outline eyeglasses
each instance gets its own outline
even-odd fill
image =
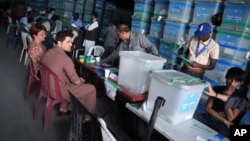
[[[36,35],[45,36],[46,36],[46,33],[41,32],[43,33],[39,33]]]

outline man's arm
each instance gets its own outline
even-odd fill
[[[139,38],[138,36],[139,43],[142,48],[146,48],[147,52],[157,56],[159,55],[158,50],[154,44],[150,42],[146,36],[142,34],[138,34]]]
[[[87,31],[91,31],[98,27],[99,25],[97,21],[94,22],[87,27],[86,29]]]
[[[209,62],[211,62],[207,65],[203,65],[196,62],[191,62],[192,67],[196,68],[200,68],[204,70],[213,70],[216,64],[217,60],[215,59],[211,59],[210,57]]]
[[[80,78],[76,72],[73,61],[68,58],[66,59],[65,57],[64,61],[65,59],[64,68],[65,72],[68,77],[73,84],[80,85],[84,83],[86,81],[82,78]]]
[[[225,124],[229,127],[229,126],[233,124],[233,123],[222,116],[216,111],[212,109],[212,107],[214,103],[214,98],[213,97],[209,97],[209,99],[207,101],[206,105],[206,109],[207,113],[208,113]]]
[[[109,56],[101,60],[101,62],[107,62],[105,63],[110,62],[118,58],[119,57],[119,53],[121,49],[121,48],[120,44]]]

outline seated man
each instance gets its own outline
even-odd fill
[[[75,27],[77,31],[81,30],[79,29],[83,27],[83,23],[82,22],[79,18],[79,14],[78,13],[74,13],[73,16],[74,17],[70,20],[69,27],[69,29],[72,24],[76,25],[76,27]]]
[[[62,31],[58,32],[55,39],[56,45],[55,47],[47,51],[42,59],[42,63],[52,70],[52,71],[56,73],[59,78],[60,84],[61,96],[62,94],[63,101],[60,106],[60,112],[63,113],[67,113],[68,111],[68,104],[70,100],[69,92],[71,92],[86,108],[89,112],[94,113],[96,108],[96,90],[94,86],[90,84],[86,84],[84,79],[79,77],[76,72],[72,59],[68,57],[68,55],[64,52],[69,52],[71,51],[73,34],[69,31]]]
[[[125,24],[121,24],[117,27],[116,31],[118,35],[118,37],[122,40],[121,42],[112,54],[100,61],[103,62],[111,62],[119,57],[119,52],[122,51],[140,51],[148,53],[155,55],[158,55],[158,51],[155,45],[150,42],[145,35],[144,35],[140,33],[134,33],[130,31],[129,27]]]
[[[216,130],[222,134],[227,137],[229,136],[229,129],[228,129],[230,125],[237,124],[240,120],[239,118],[246,106],[246,104],[235,106],[235,102],[230,101],[232,100],[228,100],[219,99],[219,94],[221,98],[222,97],[225,96],[229,98],[242,97],[240,98],[244,99],[245,94],[241,94],[241,91],[237,89],[242,83],[244,79],[245,75],[245,73],[242,69],[235,67],[231,67],[227,72],[226,77],[226,86],[216,86],[212,88],[211,87],[209,83],[209,92],[204,92],[209,95],[210,95],[206,103],[205,110],[206,108],[206,117],[207,123],[217,129],[214,130]]]

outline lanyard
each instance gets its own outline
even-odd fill
[[[200,42],[201,41],[198,41],[196,51],[196,57],[197,57],[201,54],[206,51],[211,41],[211,38],[208,43],[209,44],[206,44],[199,52]]]

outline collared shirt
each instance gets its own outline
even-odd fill
[[[122,51],[139,51],[144,52],[155,55],[158,55],[158,51],[155,45],[150,42],[145,35],[144,35],[140,33],[136,33],[130,32],[131,33],[129,41],[130,42],[126,41],[122,41],[114,52],[106,58],[105,57],[104,62],[109,62],[114,60],[118,58],[119,56],[119,52]]]
[[[49,19],[51,19],[53,15],[54,14],[49,13],[47,17]]]
[[[109,25],[111,26],[108,26],[104,33],[105,35],[104,45],[105,49],[107,47],[115,47],[119,40],[119,38],[116,32],[116,30],[115,26]]]
[[[209,45],[208,46],[207,50],[203,52],[203,53],[196,57],[196,53],[197,45],[199,41],[199,38],[195,36],[193,36],[189,42],[188,44],[189,54],[187,58],[192,62],[193,61],[194,61],[198,63],[203,65],[207,65],[209,63],[209,59],[218,59],[219,57],[219,46],[211,37],[211,41]],[[209,40],[208,41],[201,43],[200,42],[199,49],[201,50],[203,48],[208,44]]]
[[[79,19],[76,20],[72,19],[71,19],[69,27],[71,24],[75,24],[77,26],[76,29],[78,32],[80,28],[83,27],[83,24],[81,20]]]

